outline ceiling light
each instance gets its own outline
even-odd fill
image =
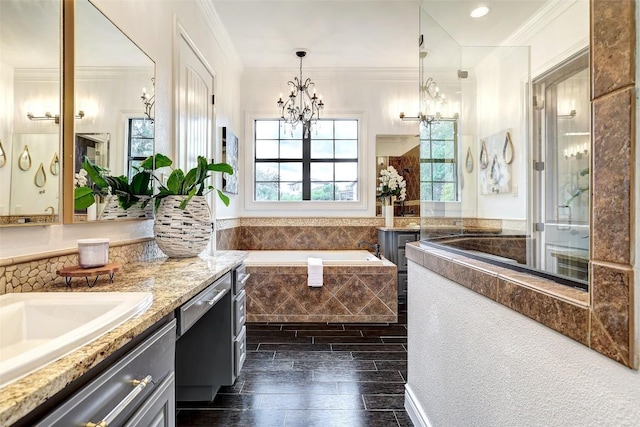
[[[302,60],[308,52],[304,50],[298,50],[295,55],[300,59],[300,71],[299,78],[295,77],[293,81],[288,82],[290,92],[287,97],[288,98],[285,102],[280,94],[277,104],[281,111],[281,120],[293,130],[298,124],[302,124],[305,137],[309,135],[310,128],[314,125],[320,116],[320,112],[324,106],[322,96],[316,94],[315,85],[310,78],[303,80],[302,73]]]
[[[486,6],[481,6],[471,11],[470,16],[473,18],[479,18],[484,16],[488,14],[490,10],[490,8]]]

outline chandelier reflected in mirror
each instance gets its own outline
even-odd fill
[[[152,110],[154,106],[155,102],[155,78],[151,78],[152,88],[152,94],[147,93],[146,88],[142,87],[142,92],[141,99],[145,109],[144,113],[149,120],[153,123],[154,119],[152,115]]]
[[[284,100],[281,93],[277,103],[280,109],[282,123],[286,130],[292,133],[298,125],[302,124],[305,138],[309,136],[310,129],[316,126],[317,121],[320,117],[320,113],[323,109],[324,105],[321,95],[316,94],[315,84],[308,78],[303,81],[302,70],[302,60],[307,54],[307,50],[297,50],[295,53],[300,61],[300,72],[299,77],[295,77],[292,81],[288,81],[289,90],[288,99]]]
[[[420,105],[423,110],[415,116],[407,116],[402,111],[399,116],[402,121],[419,121],[425,124],[430,124],[431,122],[446,119],[459,119],[459,113],[455,111],[459,106],[451,106],[434,79],[430,77],[425,79],[424,72],[424,59],[427,55],[427,51],[420,51],[420,84],[419,88],[420,100]],[[469,72],[458,70],[458,79],[467,78]]]

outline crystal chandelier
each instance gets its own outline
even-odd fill
[[[152,94],[148,94],[143,86],[141,98],[143,104],[145,108],[145,112],[144,113],[153,124],[154,120],[151,114],[155,103],[155,78],[151,78],[152,86]]]
[[[316,125],[317,120],[320,118],[320,113],[324,106],[321,95],[316,94],[315,84],[308,78],[303,81],[302,72],[302,60],[307,54],[307,50],[299,50],[294,53],[300,60],[300,73],[299,78],[295,77],[293,81],[288,81],[289,91],[288,99],[284,101],[281,93],[277,104],[281,111],[281,117],[284,126],[289,126],[292,133],[298,124],[303,124],[304,137],[308,137],[310,128]]]
[[[420,99],[420,104],[424,111],[418,112],[417,116],[406,116],[404,112],[400,112],[400,119],[406,121],[419,121],[427,125],[434,121],[438,121],[444,119],[445,110],[449,109],[447,100],[434,79],[430,77],[425,79],[424,72],[424,59],[427,55],[427,52],[421,50],[420,55],[421,62],[420,65],[420,83],[419,87]],[[458,70],[458,78],[466,78],[468,75],[467,71]],[[460,115],[456,112],[451,112],[451,118],[458,119]]]

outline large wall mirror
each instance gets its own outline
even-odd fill
[[[74,50],[75,60],[73,86],[73,100],[74,128],[73,134],[65,134],[65,151],[73,154],[73,174],[65,174],[64,189],[71,194],[83,181],[78,182],[76,174],[80,173],[85,158],[99,167],[108,170],[110,176],[132,176],[138,163],[154,153],[154,126],[153,113],[155,64],[149,57],[93,4],[87,0],[75,0]],[[96,189],[95,202],[89,208],[78,208],[72,197],[64,196],[64,222],[110,221],[121,219],[146,218],[137,209],[133,215],[128,211],[118,211],[116,197],[106,195],[89,180],[84,186]]]
[[[420,140],[418,134],[380,134],[376,136],[376,177],[380,177],[380,171],[392,165],[405,180],[406,184],[406,195],[405,200],[394,202],[394,213],[396,216],[411,217],[420,217]],[[376,209],[376,215],[381,217],[381,206],[379,200]]]
[[[0,5],[0,226],[39,225],[59,222],[60,215],[61,139],[61,2],[57,0],[1,0]]]

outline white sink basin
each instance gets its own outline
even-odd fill
[[[117,292],[42,293],[33,292],[20,294],[6,294],[0,296],[0,387],[18,379],[41,367],[58,359],[97,338],[130,318],[147,310],[152,302],[152,293]]]

